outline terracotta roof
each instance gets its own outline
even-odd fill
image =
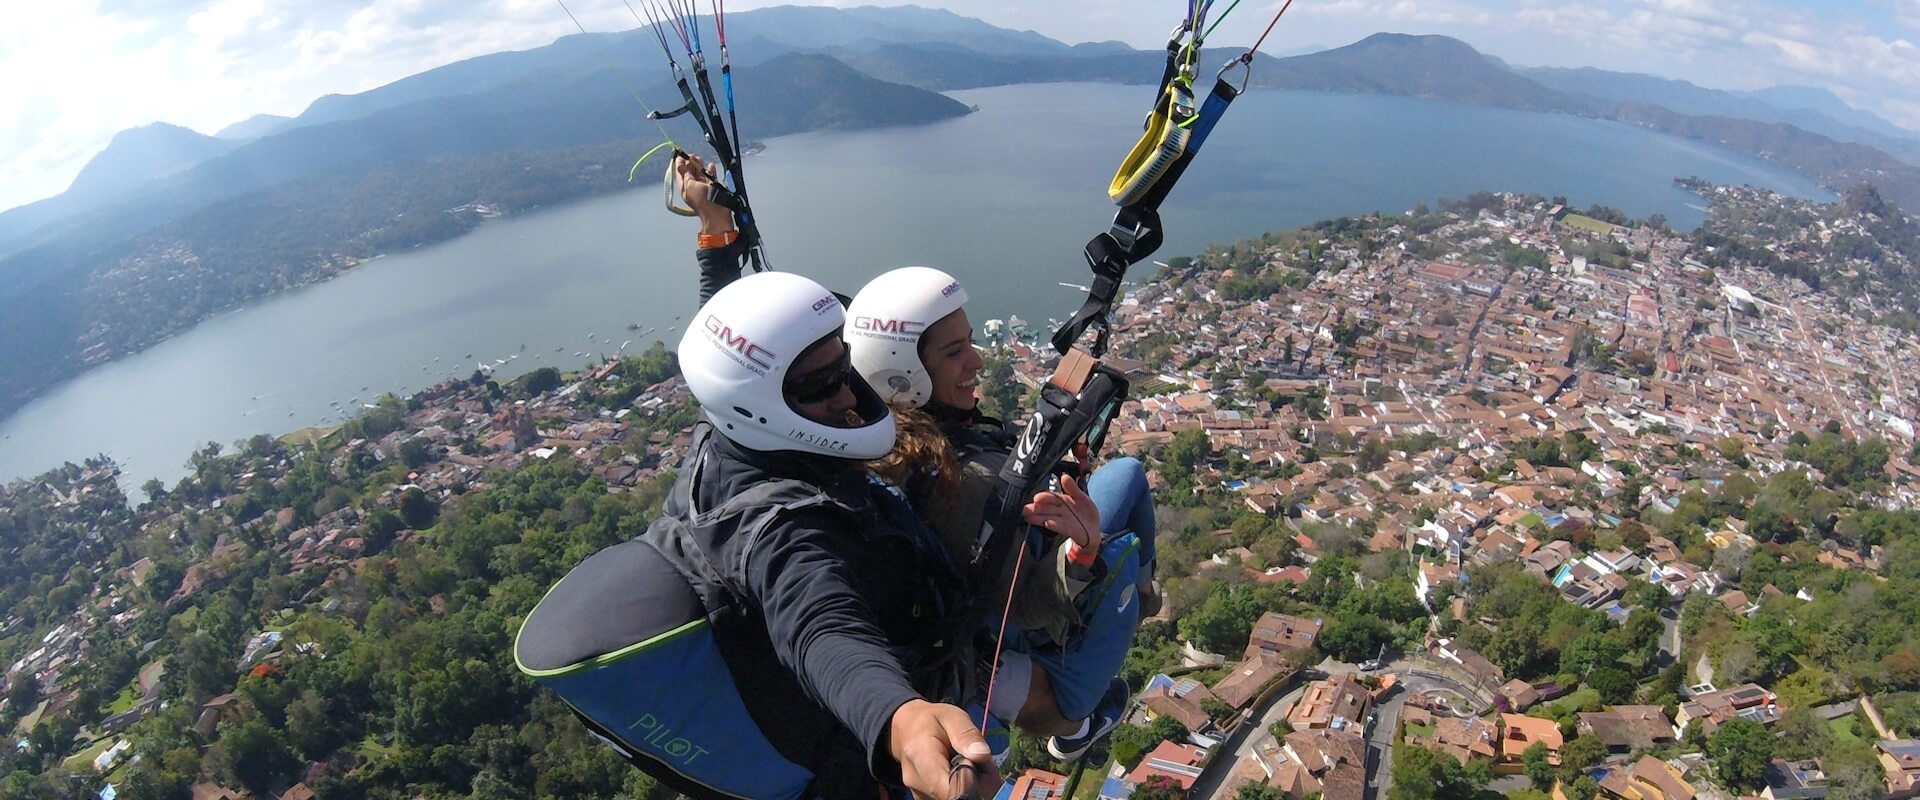
[[[1631,784],[1644,800],[1693,800],[1695,793],[1692,787],[1679,773],[1666,763],[1651,756],[1642,756],[1631,768]]]
[[[1234,668],[1233,672],[1222,679],[1213,687],[1213,692],[1219,699],[1236,708],[1243,708],[1267,685],[1289,674],[1291,670],[1286,661],[1278,655],[1261,653],[1242,662]]]
[[[1165,777],[1177,784],[1184,790],[1190,790],[1201,771],[1201,766],[1206,758],[1206,751],[1191,745],[1183,745],[1168,741],[1162,743],[1143,758],[1127,776],[1129,782],[1140,784],[1155,776]]]
[[[1661,742],[1674,740],[1672,725],[1661,706],[1626,705],[1613,707],[1602,712],[1582,712],[1578,714],[1580,729],[1596,737],[1611,749],[1620,750],[1647,749]]]
[[[1251,658],[1263,651],[1276,654],[1291,649],[1313,647],[1323,624],[1322,621],[1269,611],[1263,614],[1253,626],[1244,657]]]
[[[1565,741],[1556,721],[1504,712],[1501,716],[1503,755],[1509,759],[1518,759],[1523,751],[1536,742],[1545,744],[1551,755],[1550,762],[1557,762],[1557,755]]]
[[[1344,727],[1349,724],[1362,724],[1371,705],[1371,695],[1349,674],[1343,674],[1310,684],[1304,694],[1289,714],[1288,719],[1296,728]]]
[[[1190,679],[1177,679],[1173,685],[1156,687],[1142,694],[1142,701],[1149,711],[1156,715],[1170,715],[1190,731],[1198,732],[1210,727],[1211,719],[1200,706],[1204,699],[1215,697],[1204,685]]]

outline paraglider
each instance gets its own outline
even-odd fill
[[[1284,3],[1253,46],[1221,67],[1203,100],[1193,86],[1204,40],[1238,4],[1237,0],[1216,19],[1209,17],[1213,0],[1193,0],[1168,44],[1166,64],[1145,131],[1109,182],[1108,196],[1119,208],[1110,227],[1087,243],[1083,254],[1093,274],[1090,284],[1061,284],[1086,293],[1084,304],[1065,322],[1054,321],[1053,346],[1063,357],[1035,412],[995,478],[1004,486],[989,517],[1018,520],[1024,499],[1049,493],[1057,474],[1085,475],[1129,391],[1125,376],[1100,362],[1109,345],[1110,315],[1129,267],[1147,259],[1164,241],[1158,209],[1232,102],[1247,86],[1255,53],[1292,3]],[[654,669],[669,669],[648,637],[613,652],[569,651],[568,662],[537,667],[521,659],[522,670],[561,694],[590,728],[642,769],[690,796],[801,796],[813,775],[778,772],[776,781],[751,782],[770,773],[756,734],[777,739],[790,731],[716,732],[703,741],[727,743],[728,752],[715,752],[703,764],[686,760],[688,739],[675,751],[672,737],[635,729],[633,686],[670,686],[716,703],[728,714],[739,699],[723,701],[746,665],[717,658],[696,677],[608,672],[618,660],[647,658]],[[719,205],[732,213],[734,230],[710,242],[704,228],[700,246],[735,248],[757,273],[770,271],[743,175],[722,4],[715,0],[711,20],[718,37],[726,113],[723,119],[701,48],[701,22],[691,0],[643,0],[650,28],[665,54],[683,103],[668,112],[647,111],[655,122],[689,113],[718,157],[704,206]],[[833,397],[854,381],[851,367],[823,364],[818,385],[784,386],[770,402],[703,403],[703,412],[720,436],[750,441],[772,413],[808,397]],[[962,617],[979,621],[995,616],[1004,635],[1008,609],[992,608],[999,600],[980,590],[984,577],[1010,562],[1017,582],[1025,547],[996,527],[962,567],[972,591]],[[715,363],[759,373],[750,380],[770,379],[749,365],[772,368],[758,340],[743,334],[750,310],[735,321],[703,316],[704,326],[692,325],[678,352],[684,369],[691,352],[708,357],[706,333],[738,352]],[[701,163],[669,139],[635,161],[629,180],[649,155],[671,146],[674,161],[666,171],[668,210],[691,215],[697,200],[673,192],[676,164]],[[683,598],[651,598],[633,609],[677,608],[697,618],[724,605],[724,597],[698,594]],[[993,643],[985,698],[967,697],[979,728],[991,728],[986,716],[1005,638],[986,631]],[[796,440],[809,446],[842,445],[846,432],[807,433],[806,423],[793,423]],[[555,610],[535,608],[520,636],[550,637]],[[842,310],[832,296],[814,295],[814,313]],[[662,523],[701,526],[706,518],[662,516]],[[678,38],[692,73],[683,71],[668,38]],[[1077,762],[1065,793],[1073,794],[1084,772],[1085,762]],[[690,711],[674,724],[702,725],[711,722]],[[954,778],[973,775],[967,761],[955,759]],[[665,717],[649,714],[654,729],[669,725]],[[814,349],[788,347],[786,359]],[[581,605],[572,612],[585,616],[592,605]],[[593,621],[606,617],[603,609],[591,614]],[[743,513],[759,513],[758,507],[742,506]],[[786,670],[777,662],[763,668]]]

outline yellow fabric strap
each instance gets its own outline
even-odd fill
[[[1110,184],[1109,196],[1117,205],[1126,206],[1139,201],[1184,154],[1191,135],[1191,124],[1197,116],[1191,88],[1185,80],[1175,79],[1167,84],[1167,95],[1149,118],[1146,130],[1123,162]]]
[[[673,163],[669,162],[664,174],[663,183],[664,200],[667,210],[675,214],[686,217],[694,217],[699,214],[689,206],[682,205]]]

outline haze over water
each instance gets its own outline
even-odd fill
[[[355,409],[386,392],[409,393],[509,356],[502,378],[550,365],[572,370],[622,346],[634,354],[658,338],[672,346],[696,304],[692,222],[662,211],[658,168],[649,166],[637,190],[490,224],[459,240],[369,262],[346,276],[216,318],[141,354],[86,372],[0,422],[0,480],[29,476],[66,462],[108,452],[126,467],[125,485],[181,478],[189,452],[203,445],[337,421],[337,409]],[[1056,284],[1087,282],[1080,249],[1113,215],[1104,193],[1114,167],[1137,135],[1151,87],[1095,84],[1047,84],[954,92],[980,112],[930,126],[781,137],[746,165],[773,267],[804,273],[849,294],[884,269],[907,264],[939,265],[967,283],[976,322],[1016,314],[1039,326],[1078,307],[1079,293]],[[1811,197],[1831,197],[1809,180],[1755,159],[1610,122],[1391,97],[1259,91],[1238,99],[1164,208],[1168,240],[1156,259],[1195,254],[1208,242],[1224,242],[1333,217],[1403,209],[1484,189],[1566,195],[1579,207],[1600,202],[1639,216],[1660,212],[1679,228],[1701,223],[1700,199],[1670,184],[1684,174]]]

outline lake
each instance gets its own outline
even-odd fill
[[[406,394],[503,358],[503,378],[548,365],[575,369],[624,345],[631,354],[658,338],[672,344],[696,300],[692,221],[664,213],[658,180],[646,180],[636,190],[485,225],[462,239],[368,262],[345,276],[218,317],[149,350],[96,369],[61,385],[0,423],[0,480],[31,475],[102,452],[123,463],[129,488],[157,476],[170,484],[185,474],[187,455],[199,446],[330,422],[387,392]],[[856,133],[819,133],[777,138],[747,165],[771,263],[851,293],[879,271],[909,263],[940,266],[967,282],[978,320],[1017,314],[1038,324],[1078,308],[1078,293],[1057,284],[1087,282],[1080,248],[1112,218],[1104,190],[1116,165],[1138,134],[1151,87],[1052,83],[954,92],[979,112],[935,125]],[[1337,216],[1393,210],[1485,189],[1568,196],[1579,207],[1601,202],[1636,216],[1662,212],[1678,227],[1702,222],[1698,198],[1671,185],[1677,175],[1757,185],[1800,196],[1831,197],[1811,181],[1755,159],[1611,122],[1392,97],[1260,91],[1238,99],[1164,208],[1168,244],[1155,256],[1162,260],[1220,243]]]

